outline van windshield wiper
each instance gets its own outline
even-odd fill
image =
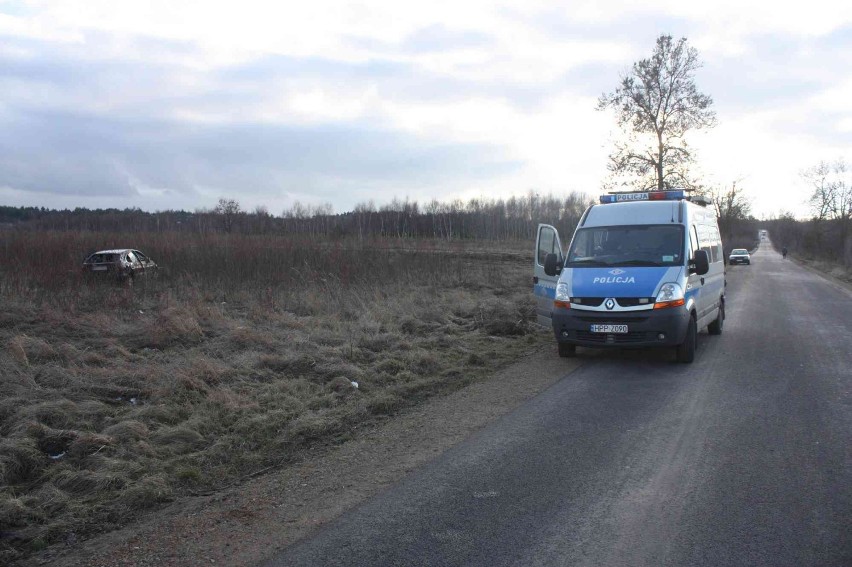
[[[636,259],[632,260],[621,261],[616,264],[622,265],[641,266],[661,266],[664,264],[649,260],[639,260]]]
[[[580,259],[578,260],[569,261],[568,264],[570,266],[580,265],[597,266],[610,266],[610,263],[604,262],[598,260],[590,259]]]

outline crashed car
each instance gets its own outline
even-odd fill
[[[737,264],[743,264],[750,265],[750,255],[747,249],[733,249],[729,257],[728,262],[730,265]]]
[[[88,256],[83,263],[82,267],[84,274],[98,274],[117,279],[121,281],[134,279],[138,276],[154,273],[158,270],[158,265],[139,250],[131,249],[113,249],[98,251]]]

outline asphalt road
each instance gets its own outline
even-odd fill
[[[587,362],[559,383],[309,539],[286,550],[268,566],[655,566],[852,566],[852,293],[785,260],[765,246],[748,266],[728,267],[727,321],[720,337],[700,333],[697,360],[691,365],[676,364],[668,352],[580,352]]]

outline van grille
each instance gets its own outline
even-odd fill
[[[615,334],[593,333],[589,331],[584,331],[578,330],[576,333],[576,339],[590,342],[622,344],[641,342],[646,340],[646,332],[643,331],[631,332],[624,334]]]
[[[639,297],[624,297],[620,298],[614,298],[620,307],[633,307],[641,305],[651,305],[655,302],[655,298]],[[602,297],[570,297],[571,302],[579,305],[595,307],[602,305],[606,298]]]
[[[646,321],[648,316],[627,317],[626,314],[612,313],[597,313],[593,316],[576,316],[576,319],[586,322],[595,323],[633,324]],[[638,311],[638,313],[646,313],[643,311]]]

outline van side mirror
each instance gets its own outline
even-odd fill
[[[699,275],[705,275],[709,270],[709,260],[708,255],[706,250],[697,250],[695,253],[694,265],[695,264],[694,272]]]
[[[545,256],[544,270],[546,275],[550,276],[554,276],[560,274],[562,270],[562,266],[559,257],[554,253],[550,253]]]

